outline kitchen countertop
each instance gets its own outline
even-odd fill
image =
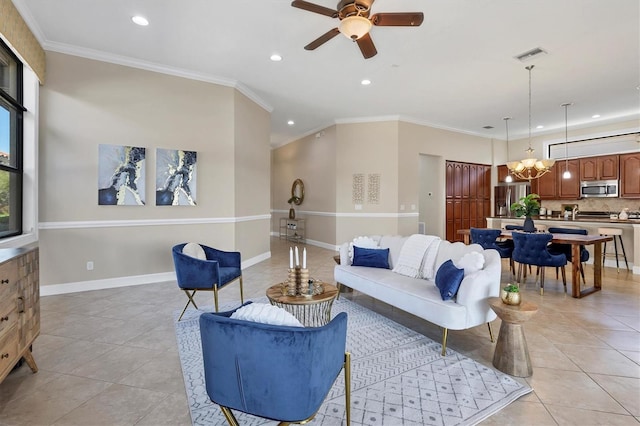
[[[595,217],[576,217],[575,220],[570,218],[566,220],[564,217],[550,216],[532,216],[533,221],[539,220],[544,221],[565,222],[590,222],[597,223],[620,224],[640,224],[640,219],[629,219],[625,220]],[[497,219],[501,220],[505,219],[516,220],[525,220],[521,217],[495,216],[490,219]]]

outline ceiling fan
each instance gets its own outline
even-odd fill
[[[378,13],[370,16],[370,10],[374,0],[340,0],[336,10],[302,0],[295,0],[290,4],[294,7],[334,18],[340,19],[339,26],[328,31],[304,47],[305,50],[314,50],[341,33],[357,43],[365,59],[375,56],[377,51],[369,33],[372,26],[421,26],[424,16],[422,12],[392,13]]]

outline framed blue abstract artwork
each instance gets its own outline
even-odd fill
[[[156,152],[156,206],[163,206],[177,205],[184,206],[196,206],[197,184],[197,152],[191,151],[164,149],[158,148]]]
[[[98,199],[99,205],[145,205],[145,148],[140,147],[99,144],[98,182]]]

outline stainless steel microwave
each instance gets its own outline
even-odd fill
[[[618,180],[604,180],[602,181],[581,181],[580,188],[580,195],[585,198],[590,197],[618,197]]]

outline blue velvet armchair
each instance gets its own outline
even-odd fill
[[[243,286],[241,264],[241,256],[239,252],[228,252],[219,250],[200,244],[207,259],[200,259],[183,253],[183,249],[188,244],[184,243],[173,247],[172,251],[178,287],[186,293],[188,300],[178,320],[182,318],[189,304],[193,304],[194,308],[198,309],[194,297],[197,291],[213,291],[215,310],[218,311],[218,289],[239,279],[241,304],[243,300]]]
[[[497,250],[501,258],[508,258],[510,263],[510,267],[513,275],[515,276],[515,269],[513,261],[511,257],[513,250],[513,242],[511,241],[498,242],[497,238],[501,235],[502,231],[498,229],[471,228],[470,231],[471,243],[477,244],[481,245],[484,249],[492,249]]]
[[[283,424],[306,422],[315,416],[343,367],[345,374],[346,420],[350,425],[350,354],[345,351],[346,343],[347,313],[340,313],[325,326],[308,328],[272,325],[229,318],[233,311],[218,313],[204,313],[199,318],[204,364],[206,391],[212,401],[218,404],[230,425],[239,425],[231,409],[269,419],[279,421]]]
[[[567,261],[565,254],[551,254],[548,249],[548,245],[553,237],[550,233],[535,233],[513,232],[512,236],[514,243],[514,248],[512,256],[514,261],[519,263],[517,277],[517,281],[521,282],[522,265],[531,265],[538,266],[538,272],[540,276],[540,291],[542,296],[544,290],[545,267],[561,267],[564,287],[566,293],[566,275],[565,268]]]
[[[572,257],[572,248],[570,244],[551,243],[548,250],[553,254],[565,254],[568,262],[573,262]],[[588,231],[584,229],[576,229],[568,228],[552,227],[547,230],[553,234],[567,234],[588,235]],[[587,282],[585,280],[584,269],[582,263],[587,261],[590,256],[588,251],[583,244],[580,247],[580,252],[579,267],[583,282]]]

